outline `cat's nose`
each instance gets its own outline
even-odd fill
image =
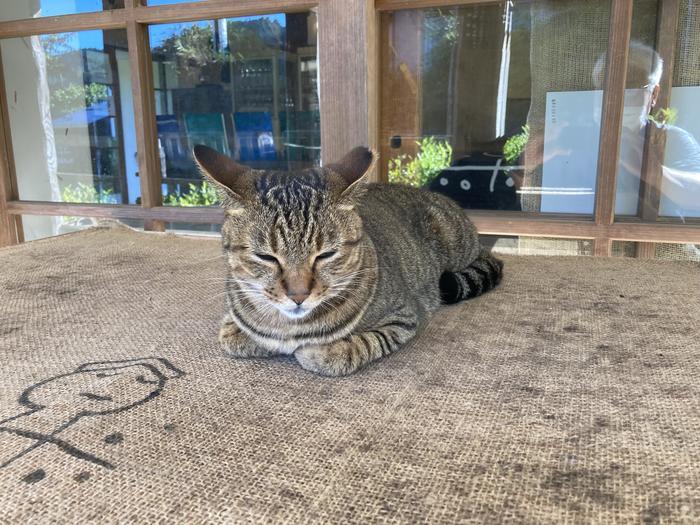
[[[293,301],[298,305],[301,305],[310,295],[310,291],[293,291],[289,290],[286,295]]]

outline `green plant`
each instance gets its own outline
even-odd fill
[[[166,205],[191,207],[198,206],[210,206],[219,203],[219,198],[216,189],[206,181],[202,181],[201,185],[197,185],[193,183],[189,183],[188,188],[188,192],[183,194],[180,190],[169,194],[165,200]]]
[[[419,187],[427,184],[445,168],[449,167],[452,161],[452,148],[448,142],[430,137],[426,137],[417,141],[418,153],[413,157],[406,155],[401,155],[389,161],[389,181],[393,183],[400,183]]]
[[[55,114],[63,114],[82,108],[89,107],[98,102],[109,98],[109,94],[106,86],[102,84],[94,83],[83,85],[72,84],[64,88],[53,90],[51,93],[51,111]]]
[[[503,156],[505,161],[509,164],[517,163],[524,150],[525,146],[529,139],[530,130],[528,124],[521,127],[522,132],[509,138],[505,143],[503,147]]]
[[[62,198],[63,202],[74,203],[89,203],[112,204],[118,203],[112,189],[98,190],[92,185],[80,182],[76,184],[70,184],[63,188],[62,193]],[[75,222],[80,220],[78,217],[64,216],[64,222]]]
[[[661,108],[657,110],[655,114],[649,114],[647,119],[660,127],[668,126],[672,125],[677,121],[678,115],[678,111],[676,108],[669,107],[665,108]]]
[[[62,195],[63,202],[76,203],[89,203],[112,204],[116,204],[116,198],[113,194],[113,189],[97,190],[91,185],[80,182],[76,184],[70,184],[63,188]]]

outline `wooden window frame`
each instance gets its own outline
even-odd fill
[[[144,220],[146,230],[163,230],[165,222],[222,223],[223,211],[217,208],[186,208],[163,206],[162,201],[148,28],[150,24],[317,10],[319,29],[318,55],[320,80],[322,158],[326,160],[337,158],[352,145],[365,144],[378,149],[380,102],[380,12],[443,6],[496,3],[503,0],[210,0],[162,6],[146,6],[144,0],[126,0],[123,9],[102,12],[0,22],[0,39],[40,34],[99,29],[123,28],[127,31],[135,115],[135,134],[138,142],[142,205],[111,205],[24,201],[18,198],[16,178],[1,57],[0,62],[0,247],[23,241],[21,215],[63,215]],[[573,215],[473,210],[469,213],[482,234],[592,239],[596,256],[611,256],[612,240],[638,242],[637,256],[652,257],[654,242],[700,243],[700,221],[694,220],[681,224],[658,216],[658,167],[652,162],[652,152],[663,150],[663,137],[649,136],[645,150],[640,193],[640,212],[638,217],[614,217],[614,209],[621,122],[631,27],[633,0],[610,0],[612,6],[603,105],[603,110],[594,213],[591,218]],[[667,65],[673,64],[674,34],[669,32],[677,25],[679,0],[660,0],[657,47]],[[665,96],[669,96],[671,72],[667,69],[662,80]]]

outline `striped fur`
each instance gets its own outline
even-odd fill
[[[468,267],[462,271],[454,272],[446,272],[441,276],[439,285],[443,302],[447,304],[451,304],[478,296],[495,288],[502,280],[503,263],[486,250],[482,250],[478,258]]]
[[[368,149],[356,148],[338,164],[293,173],[261,172],[246,169],[207,148],[197,147],[194,152],[202,170],[220,187],[228,216],[222,231],[224,251],[229,266],[225,284],[228,310],[218,337],[228,354],[238,357],[259,357],[292,353],[304,368],[325,375],[346,375],[396,350],[411,339],[442,302],[455,302],[482,294],[500,283],[503,264],[479,246],[477,232],[461,208],[443,196],[403,186],[364,183],[363,178],[377,158]]]

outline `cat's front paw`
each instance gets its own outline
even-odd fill
[[[355,364],[353,343],[347,341],[340,341],[326,346],[313,346],[301,348],[295,351],[294,355],[296,359],[303,368],[309,371],[322,375],[335,377],[348,375],[354,372],[359,368],[359,364]]]
[[[222,323],[219,332],[219,342],[225,353],[230,356],[242,358],[253,357],[267,357],[273,355],[273,353],[261,348],[252,341],[249,337],[244,334],[236,324],[225,319]]]

